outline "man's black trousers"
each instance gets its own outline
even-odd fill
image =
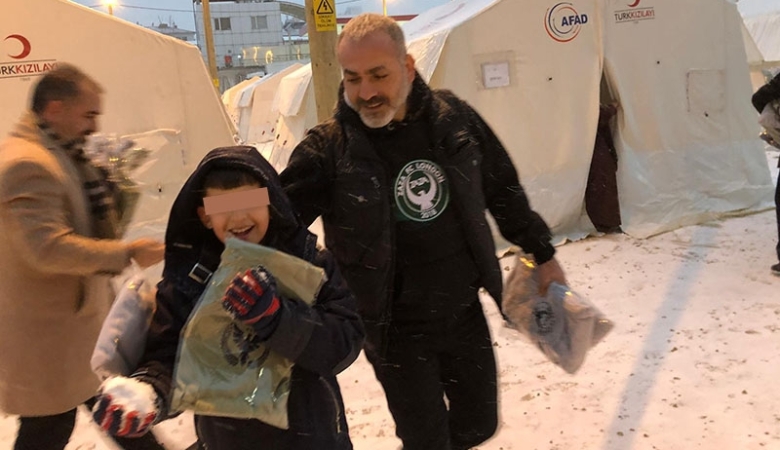
[[[384,358],[370,357],[377,377],[385,391],[390,411],[396,423],[396,434],[402,440],[404,450],[465,450],[482,443],[493,435],[497,427],[497,389],[495,356],[488,326],[480,304],[474,291],[474,301],[450,321],[392,323],[389,331],[387,352]]]

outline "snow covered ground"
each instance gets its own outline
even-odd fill
[[[558,253],[572,288],[595,303],[617,325],[604,341],[592,350],[580,372],[570,376],[546,360],[543,354],[503,326],[491,299],[482,302],[492,324],[500,374],[501,425],[496,436],[479,450],[674,450],[707,449],[739,450],[780,449],[780,387],[777,382],[780,356],[780,277],[771,276],[769,267],[776,262],[774,248],[777,239],[774,210],[685,228],[641,241],[624,235],[609,235],[562,245]],[[357,450],[396,450],[399,446],[382,392],[363,356],[340,376],[354,445]],[[183,450],[194,441],[190,415],[184,415],[158,426],[157,435],[169,449]],[[67,450],[108,450],[116,448],[102,439],[83,413]],[[16,426],[15,418],[0,416],[0,450],[10,449]],[[776,180],[777,152],[769,151],[766,158]],[[513,262],[510,257],[501,261],[508,271]]]

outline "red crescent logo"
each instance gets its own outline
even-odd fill
[[[10,57],[14,59],[22,59],[26,57],[30,54],[31,50],[31,45],[28,39],[23,36],[17,34],[13,34],[8,36],[3,40],[14,39],[21,43],[23,48],[21,52],[17,55],[13,55],[9,54]]]
[[[636,0],[634,3],[627,5],[632,8],[638,6],[638,4],[639,4],[641,0]]]

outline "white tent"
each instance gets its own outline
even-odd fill
[[[231,121],[238,127],[242,110],[239,105],[244,93],[247,88],[254,85],[261,80],[261,76],[253,76],[224,91],[221,97],[222,102]],[[240,136],[240,132],[238,129],[237,131]]]
[[[776,74],[780,67],[780,10],[769,13],[744,18],[745,30],[756,51],[751,52],[746,43],[746,48],[751,69],[751,80],[755,91],[765,84],[770,76]],[[759,54],[751,59],[751,54],[755,54]]]
[[[625,7],[623,2],[611,2],[606,15],[605,60],[607,76],[621,104],[626,105],[619,116],[617,142],[620,159],[618,177],[622,214],[629,233],[645,236],[730,213],[754,210],[771,205],[772,184],[762,144],[757,138],[759,129],[750,99],[752,93],[741,30],[741,17],[733,3],[722,0],[679,0],[675,1],[642,2],[642,6],[652,8],[656,19],[632,23],[615,23],[616,9]]]
[[[780,11],[776,11],[769,13],[745,18],[744,21],[746,27],[753,39],[764,60],[765,64],[769,66],[773,66],[780,65]]]
[[[404,25],[410,53],[416,58],[418,70],[433,87],[450,89],[476,107],[507,147],[535,209],[543,215],[559,239],[577,239],[595,230],[584,212],[584,194],[595,137],[600,97],[610,97],[621,104],[614,135],[619,155],[618,182],[623,229],[633,236],[644,237],[723,215],[757,210],[771,205],[772,185],[750,100],[751,91],[740,17],[734,4],[724,0],[597,0],[517,2],[513,0],[455,0],[428,11]],[[276,161],[286,161],[294,144],[302,135],[286,136],[287,145],[274,147]],[[298,77],[301,83],[295,91],[299,116],[310,79]],[[609,92],[600,92],[603,72]]]
[[[756,66],[761,66],[766,62],[762,53],[759,49],[755,41],[743,21],[741,28],[742,35],[745,48],[748,65],[752,68]]]
[[[273,103],[272,109],[279,114],[275,132],[275,139],[272,143],[271,149],[264,149],[263,154],[280,171],[286,166],[290,153],[305,134],[307,130],[317,123],[316,106],[312,81],[311,65],[307,64],[284,78],[281,82]]]
[[[41,73],[57,62],[68,62],[78,66],[101,83],[105,90],[101,132],[107,135],[134,138],[138,145],[153,151],[146,164],[133,175],[143,186],[143,194],[130,235],[153,233],[161,236],[173,200],[183,182],[208,150],[233,143],[233,129],[208,74],[198,49],[194,46],[109,16],[71,2],[60,0],[3,0],[0,28],[0,94],[4,104],[0,111],[0,135],[5,136],[27,107],[30,89]]]
[[[302,67],[301,63],[295,63],[280,71],[260,78],[256,77],[241,83],[226,91],[222,97],[230,118],[238,128],[238,135],[242,142],[254,145],[274,140],[274,133],[278,116],[278,111],[274,109],[274,101],[282,79]]]

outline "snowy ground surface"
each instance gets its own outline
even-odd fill
[[[780,449],[780,278],[770,275],[769,267],[776,262],[774,248],[777,239],[774,210],[690,227],[639,241],[624,235],[602,236],[560,246],[558,255],[573,289],[594,302],[617,326],[589,355],[583,367],[576,375],[567,375],[510,330],[503,328],[492,300],[482,301],[493,329],[500,374],[501,426],[496,436],[479,450],[675,450],[708,449],[739,450]],[[357,450],[396,450],[399,446],[382,392],[363,356],[340,376],[354,445]],[[184,415],[158,426],[156,433],[168,449],[183,450],[194,441],[190,415]],[[67,450],[107,450],[117,448],[103,439],[84,414],[80,414],[76,431]],[[0,450],[10,449],[16,427],[15,418],[0,415]],[[777,153],[769,151],[766,158],[776,180]],[[513,263],[508,257],[501,262],[508,269]]]

